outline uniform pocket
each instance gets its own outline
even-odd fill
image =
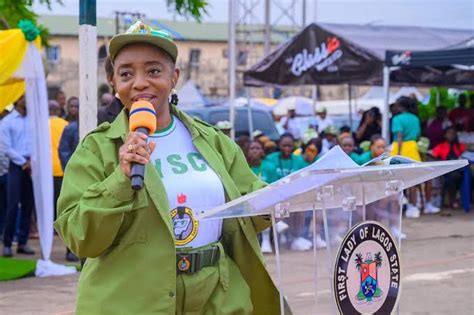
[[[122,224],[114,241],[112,245],[122,245],[136,243],[143,243],[147,241],[147,234],[149,221],[150,211],[147,200],[146,196],[136,196],[138,197],[134,203],[133,210],[128,212],[124,213]]]

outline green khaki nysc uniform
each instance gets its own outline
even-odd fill
[[[176,314],[186,303],[186,309],[192,309],[196,305],[209,302],[205,309],[191,313],[227,314],[226,305],[234,303],[236,298],[232,287],[236,285],[243,298],[250,292],[253,314],[280,314],[278,291],[266,270],[257,239],[257,233],[269,227],[269,221],[261,217],[225,219],[223,224],[222,241],[226,257],[217,262],[216,266],[205,268],[193,275],[178,276],[176,270],[176,251],[171,218],[165,188],[153,164],[146,164],[144,188],[136,192],[131,189],[129,180],[119,168],[118,151],[128,132],[128,119],[123,111],[112,124],[104,123],[82,141],[71,158],[66,168],[61,194],[58,203],[58,218],[55,223],[55,227],[69,248],[78,256],[87,258],[77,289],[77,314]],[[264,183],[259,181],[251,171],[241,151],[235,143],[223,134],[207,124],[191,118],[173,106],[171,112],[189,129],[194,145],[220,178],[225,189],[227,201],[232,200],[262,187]],[[205,296],[203,287],[217,279],[222,286],[217,286],[216,297]],[[246,309],[238,312],[231,314],[246,314]],[[242,276],[232,274],[239,271]],[[186,297],[181,296],[184,289]]]

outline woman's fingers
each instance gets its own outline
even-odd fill
[[[149,161],[149,159],[135,153],[126,153],[123,157],[123,161],[128,163],[129,164],[136,162],[134,163],[147,164]]]
[[[148,144],[150,151],[150,155],[153,153],[156,147],[156,143],[154,142],[152,142]]]
[[[132,163],[146,164],[150,161],[151,155],[155,147],[155,143],[147,143],[148,136],[142,133],[136,132],[130,132],[127,137],[125,143],[120,147],[119,152],[119,156],[120,166],[125,175],[128,177],[130,176],[131,166]]]

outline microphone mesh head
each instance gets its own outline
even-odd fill
[[[150,102],[141,100],[133,103],[130,110],[129,119],[129,127],[130,131],[135,131],[139,128],[147,128],[150,134],[156,132],[156,112],[153,106]]]

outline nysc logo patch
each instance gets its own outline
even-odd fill
[[[334,270],[334,292],[337,306],[341,314],[390,314],[396,307],[400,290],[400,263],[399,252],[392,236],[382,225],[373,221],[366,221],[355,226],[348,232],[339,249]]]
[[[170,211],[170,213],[173,224],[173,228],[175,236],[175,246],[183,246],[188,244],[195,238],[198,233],[199,225],[199,221],[194,218],[192,209],[187,207],[183,205],[181,205]],[[178,199],[178,204],[182,204],[186,203],[186,195],[181,194],[177,197]]]

